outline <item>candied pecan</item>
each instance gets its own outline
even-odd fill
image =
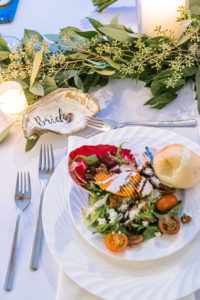
[[[107,175],[108,171],[108,170],[105,164],[100,164],[100,165],[96,170],[96,172],[97,174],[102,173],[106,173]]]
[[[176,189],[172,187],[167,186],[164,184],[160,183],[159,186],[159,192],[162,194],[171,194],[175,193]]]
[[[191,222],[192,218],[188,215],[186,215],[185,212],[181,218],[181,220],[183,224],[187,224],[187,223]]]
[[[111,195],[110,197],[110,201],[109,208],[119,208],[121,206],[122,202],[122,197],[120,196],[115,195]]]
[[[128,240],[128,246],[131,246],[129,247],[139,244],[144,241],[144,239],[143,235],[133,235],[129,237]]]

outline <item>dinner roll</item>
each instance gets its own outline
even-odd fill
[[[200,156],[195,153],[191,150],[184,146],[180,144],[173,144],[168,146],[167,146],[162,149],[155,155],[153,163],[154,169],[157,176],[164,184],[177,188],[189,188],[197,184],[200,180]]]

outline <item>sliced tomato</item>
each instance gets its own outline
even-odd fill
[[[161,216],[158,221],[158,225],[161,231],[165,234],[170,235],[174,235],[178,233],[180,229],[180,222],[179,218],[175,215],[171,214],[168,214]]]
[[[122,233],[108,233],[105,238],[105,242],[106,246],[110,251],[115,252],[120,252],[124,250],[127,247],[128,243],[128,239],[126,235]]]

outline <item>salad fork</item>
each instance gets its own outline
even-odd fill
[[[42,208],[44,193],[51,176],[53,174],[54,170],[54,157],[53,152],[52,145],[46,145],[41,145],[39,163],[39,177],[41,184],[42,188],[40,200],[39,209],[36,228],[35,233],[33,245],[31,258],[30,267],[34,271],[38,269],[39,264],[39,260],[41,248],[42,238],[43,234],[42,219]]]
[[[196,120],[194,119],[183,120],[171,121],[142,121],[124,122],[120,122],[109,119],[104,119],[97,117],[86,117],[86,122],[87,126],[97,130],[103,131],[107,131],[129,125],[134,125],[151,126],[158,127],[156,126],[163,127],[195,127],[196,125]]]
[[[17,174],[16,188],[15,195],[15,200],[17,208],[17,217],[15,230],[11,251],[11,253],[8,266],[6,277],[4,285],[4,290],[9,291],[12,289],[14,276],[14,270],[16,255],[16,250],[18,234],[19,224],[22,213],[29,205],[31,200],[31,184],[29,171],[26,175],[26,173],[19,175],[19,171]]]

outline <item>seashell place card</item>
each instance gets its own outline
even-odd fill
[[[64,135],[67,135],[85,128],[86,126],[86,116],[92,116],[99,111],[99,105],[97,100],[88,94],[82,92],[82,91],[75,88],[61,88],[54,91],[42,98],[34,104],[28,108],[24,115],[22,123],[24,133],[25,137],[29,139],[31,138],[33,139],[46,132],[53,132]]]

